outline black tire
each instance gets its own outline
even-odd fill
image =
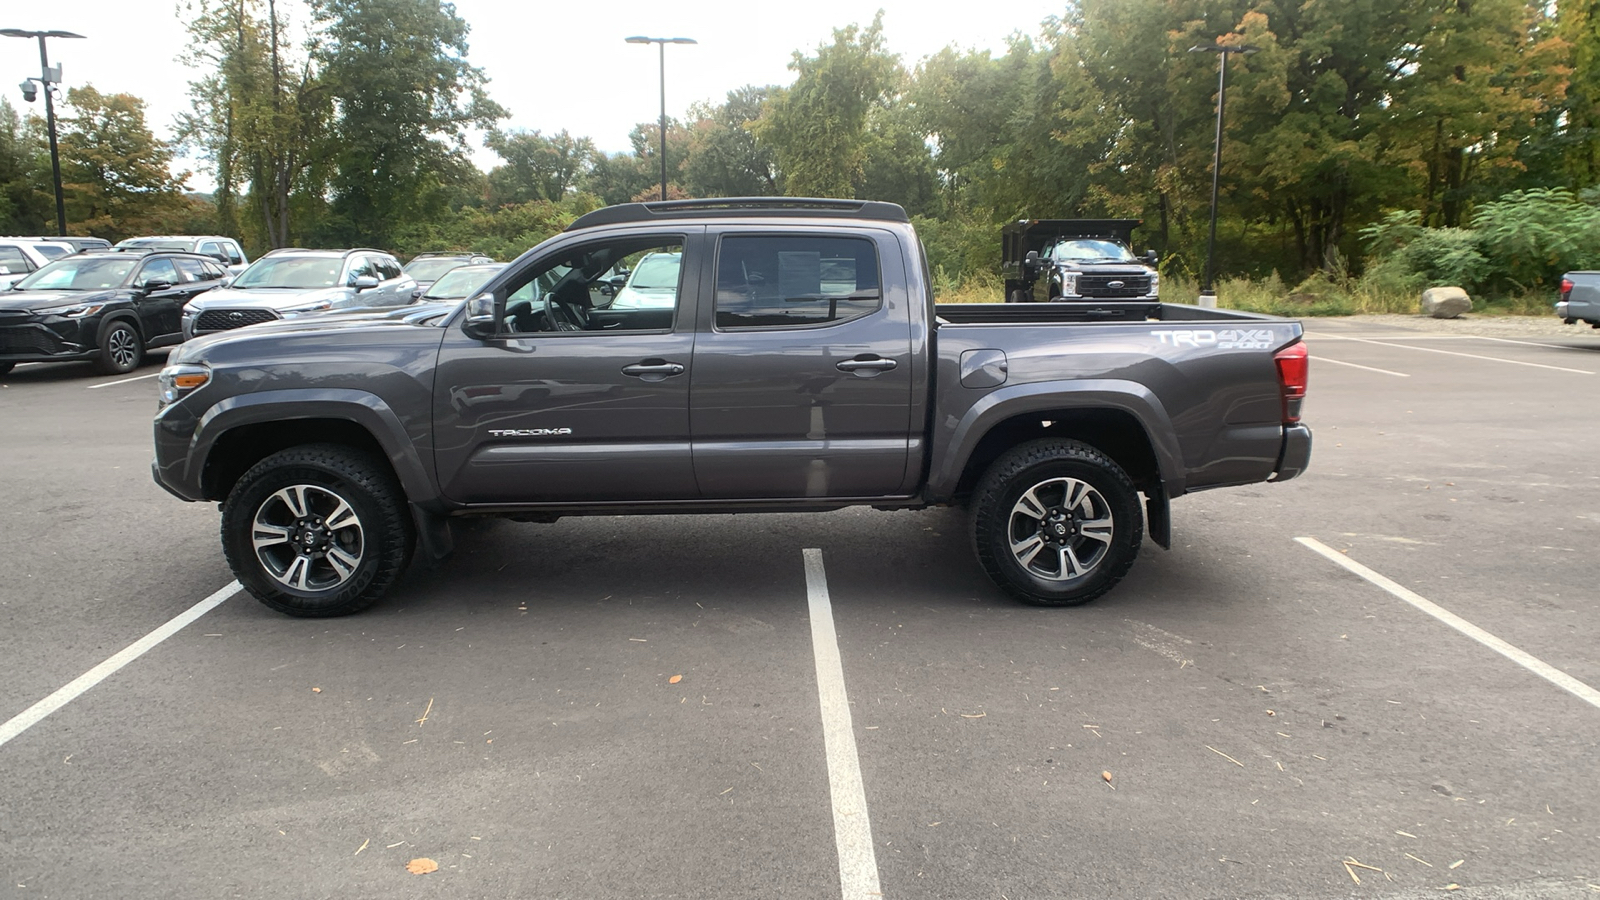
[[[101,332],[99,346],[100,354],[95,363],[96,369],[103,374],[112,375],[124,374],[134,370],[142,363],[144,356],[144,343],[137,330],[127,320],[115,320],[105,326]]]
[[[1137,491],[1126,473],[1112,459],[1093,447],[1077,441],[1049,439],[1022,444],[1000,457],[982,476],[972,500],[974,546],[982,566],[999,587],[1022,602],[1043,606],[1075,606],[1094,600],[1114,587],[1134,564],[1142,539],[1144,522]]]
[[[14,367],[16,363],[6,362],[0,362],[0,377],[10,373]]]
[[[334,617],[361,612],[381,599],[409,562],[416,539],[403,491],[385,464],[367,454],[336,444],[296,446],[270,455],[247,471],[233,487],[222,507],[221,538],[227,563],[246,590],[271,609],[296,617]]]

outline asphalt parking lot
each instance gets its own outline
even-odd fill
[[[1147,543],[1130,577],[1086,608],[1041,611],[1005,600],[977,567],[958,511],[575,519],[544,525],[486,522],[463,529],[452,561],[411,575],[372,612],[332,621],[286,619],[229,588],[213,506],[179,503],[148,477],[157,356],[129,379],[95,378],[86,366],[21,366],[0,380],[0,824],[0,897],[991,898],[1600,897],[1600,467],[1600,331],[1355,319],[1307,322],[1313,365],[1305,418],[1317,434],[1310,471],[1290,482],[1196,494],[1174,502],[1172,550]],[[213,606],[138,656],[127,649],[210,597]],[[407,873],[418,857],[439,863],[432,875]]]

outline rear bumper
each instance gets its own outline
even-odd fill
[[[1297,424],[1285,427],[1283,446],[1275,473],[1269,481],[1276,482],[1292,479],[1302,473],[1308,466],[1312,448],[1313,438],[1311,430],[1306,426]]]
[[[1600,322],[1600,302],[1579,299],[1562,301],[1555,304],[1555,311],[1557,316],[1565,320],[1579,320],[1593,323]]]

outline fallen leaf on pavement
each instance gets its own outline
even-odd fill
[[[429,858],[417,858],[410,861],[406,867],[409,872],[416,875],[421,875],[431,873],[438,870],[439,866],[437,862]]]
[[[677,684],[682,681],[683,675],[674,675],[669,678],[669,684]]]
[[[314,693],[322,693],[322,689],[319,687],[314,687],[310,690]]]

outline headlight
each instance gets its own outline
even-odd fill
[[[307,313],[325,310],[332,308],[332,301],[328,300],[324,300],[314,305],[285,310],[281,311],[282,317],[286,319]]]
[[[58,315],[71,318],[81,317],[97,313],[104,307],[105,303],[80,303],[68,305],[31,310],[35,315]]]
[[[163,406],[173,403],[207,383],[212,375],[206,366],[192,365],[173,365],[165,368],[160,372],[158,378],[160,401]]]
[[[1073,296],[1077,295],[1077,281],[1080,273],[1073,272],[1071,273],[1062,273],[1061,278],[1061,290],[1063,296]]]

